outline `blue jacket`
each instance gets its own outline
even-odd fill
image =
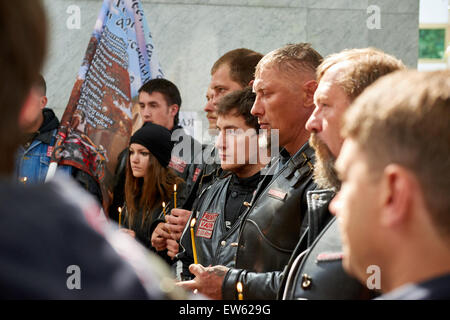
[[[16,164],[15,175],[17,179],[21,180],[26,176],[26,183],[44,183],[46,177],[51,158],[53,147],[56,141],[56,136],[59,122],[52,110],[47,108],[43,110],[44,117],[44,121],[41,127],[32,140],[24,145],[19,147],[16,157]],[[68,166],[58,167],[58,172],[63,172],[68,174],[72,174],[72,167]]]

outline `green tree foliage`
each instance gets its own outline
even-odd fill
[[[443,59],[444,55],[445,47],[445,29],[419,29],[419,58],[424,59]]]

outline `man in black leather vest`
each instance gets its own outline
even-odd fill
[[[260,171],[265,165],[264,160],[271,160],[264,140],[261,149],[259,139],[265,139],[258,134],[259,128],[257,119],[250,112],[256,97],[249,86],[246,89],[233,92],[221,99],[217,109],[217,126],[219,133],[216,146],[220,156],[222,169],[229,173],[224,177],[219,179],[202,192],[199,204],[193,211],[194,213],[191,219],[195,218],[197,222],[194,227],[194,239],[196,247],[196,257],[201,265],[224,265],[233,268],[240,222],[243,213],[247,207],[261,178]],[[178,255],[183,263],[183,274],[182,279],[188,279],[190,274],[188,270],[189,265],[194,263],[190,226],[185,229],[180,242],[183,251]]]
[[[235,260],[235,268],[217,266],[206,268],[200,265],[192,265],[189,270],[197,277],[193,280],[178,284],[217,299],[235,295],[236,281],[246,272],[265,272],[283,269],[306,227],[303,219],[306,212],[305,202],[306,191],[315,188],[312,181],[313,151],[308,142],[309,134],[305,129],[305,124],[313,109],[313,96],[316,88],[315,71],[322,58],[309,44],[300,43],[283,47],[268,54],[260,61],[256,69],[253,90],[256,94],[256,100],[252,109],[252,114],[257,116],[261,129],[269,129],[272,141],[275,134],[279,136],[279,145],[283,148],[279,155],[273,158],[271,164],[265,169],[265,175],[242,218],[237,245]],[[225,243],[227,247],[233,243]]]
[[[314,97],[316,108],[305,126],[311,133],[310,141],[315,150],[317,160],[314,173],[314,179],[320,189],[308,193],[308,234],[303,243],[299,243],[282,277],[282,282],[280,286],[279,298],[288,299],[367,299],[376,294],[347,274],[342,267],[342,249],[340,233],[336,221],[329,213],[328,206],[335,194],[340,188],[340,181],[335,171],[335,160],[341,149],[343,139],[339,133],[343,114],[358,95],[368,86],[383,75],[404,68],[402,62],[393,57],[375,49],[368,48],[347,50],[328,56],[319,67],[317,73],[319,84]]]
[[[227,52],[218,59],[211,68],[211,80],[206,95],[207,103],[204,109],[209,123],[209,133],[214,137],[217,133],[217,125],[216,127],[217,115],[216,110],[219,102],[226,94],[242,89],[251,84],[254,78],[254,71],[257,64],[264,55],[246,48],[239,48]],[[216,149],[213,142],[202,146],[202,152],[200,161],[201,165],[192,165],[188,166],[189,174],[188,180],[192,185],[184,205],[172,210],[166,217],[167,222],[164,226],[171,232],[162,234],[162,235],[168,238],[168,255],[174,258],[180,248],[178,242],[190,216],[192,208],[198,204],[201,192],[225,174],[221,168]]]
[[[375,287],[385,293],[380,299],[422,300],[450,299],[450,169],[450,155],[449,151],[450,133],[450,71],[420,72],[411,70],[396,73],[382,78],[364,92],[349,109],[344,118],[342,132],[345,140],[335,166],[342,179],[342,188],[330,204],[330,210],[337,216],[343,242],[343,268],[369,287]]]

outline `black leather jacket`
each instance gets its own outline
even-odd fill
[[[282,299],[318,299],[347,300],[368,299],[376,297],[377,293],[364,286],[355,279],[347,274],[342,267],[342,246],[341,239],[336,218],[333,218],[327,225],[311,247],[304,253],[304,257],[299,256],[296,262],[294,262],[287,278],[286,285]]]
[[[312,190],[307,192],[307,204],[308,212],[303,222],[307,225],[307,228],[300,238],[294,251],[290,258],[289,262],[283,270],[261,273],[243,271],[239,272],[239,270],[230,272],[228,276],[235,279],[229,283],[240,281],[244,283],[247,293],[245,296],[246,299],[272,299],[281,298],[283,294],[286,281],[290,272],[293,267],[294,262],[298,261],[297,257],[301,255],[307,248],[311,246],[314,241],[332,217],[328,210],[328,205],[335,193],[330,189],[326,190]],[[229,285],[227,299],[234,299],[234,293],[231,285]]]
[[[276,172],[273,177],[266,176],[259,185],[256,193],[248,209],[244,214],[240,229],[236,258],[236,269],[230,269],[224,280],[222,291],[224,299],[235,299],[237,281],[242,281],[246,292],[250,292],[248,288],[246,275],[250,273],[266,273],[272,271],[281,271],[288,262],[301,236],[306,231],[307,225],[305,217],[307,211],[306,204],[306,192],[315,188],[312,178],[312,173],[314,158],[314,151],[307,143]],[[259,291],[264,291],[268,287],[275,287],[279,280],[273,277],[261,279]],[[278,158],[270,167],[277,168],[282,158]],[[272,274],[277,278],[279,275]],[[276,288],[271,290],[276,292]]]
[[[290,261],[277,298],[288,299],[331,299],[335,300],[342,299],[349,300],[374,298],[378,293],[371,291],[345,272],[342,266],[342,243],[337,221],[329,212],[328,207],[335,193],[332,189],[329,189],[311,191],[308,195],[309,223],[307,245],[309,249],[305,250],[302,244],[297,248]]]
[[[218,179],[227,175],[228,173],[222,170],[218,158],[217,150],[213,144],[207,144],[202,146],[202,152],[195,157],[195,165],[191,165],[188,169],[189,171],[188,176],[188,180],[192,183],[189,187],[189,191],[182,207],[184,210],[191,210],[197,206],[200,200],[203,191],[207,189],[211,185]],[[201,164],[196,164],[200,161]]]
[[[220,178],[213,184],[203,191],[199,204],[195,209],[193,215],[195,215],[197,222],[194,228],[195,236],[196,250],[199,263],[205,266],[212,265],[223,265],[229,267],[234,267],[240,221],[241,215],[244,211],[245,207],[244,203],[250,201],[257,186],[260,175],[258,174],[248,178],[244,178],[240,179],[236,176],[230,173],[226,177]],[[193,263],[192,248],[192,241],[190,227],[186,227],[180,241],[181,247],[180,254],[176,255],[183,263],[183,273],[182,278],[186,279],[190,277],[188,269],[189,265]]]

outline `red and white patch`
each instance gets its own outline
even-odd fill
[[[280,200],[284,200],[286,197],[287,193],[276,189],[270,189],[268,193],[271,196],[275,198]]]
[[[343,256],[343,252],[333,252],[329,253],[321,253],[317,256],[316,261],[316,262],[320,262],[335,261],[342,260]]]
[[[53,152],[54,148],[53,146],[49,146],[47,150],[47,157],[51,157]]]
[[[205,212],[199,224],[197,229],[196,236],[210,239],[211,238],[214,227],[214,225],[219,214],[215,213],[211,213]]]
[[[172,156],[169,165],[169,167],[175,170],[180,173],[183,173],[187,165],[187,163],[182,159],[175,156]]]
[[[197,179],[201,171],[201,170],[200,168],[196,168],[194,172],[194,174],[192,180],[194,182],[196,182]]]

